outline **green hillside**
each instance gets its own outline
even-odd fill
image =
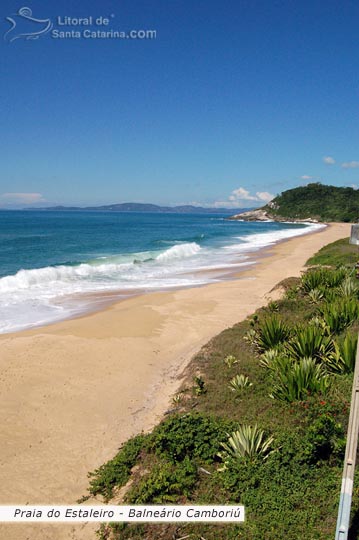
[[[321,221],[354,222],[358,220],[359,216],[359,191],[349,187],[339,187],[323,185],[319,183],[311,183],[309,185],[288,190],[276,197],[274,200],[262,209],[275,217],[282,218],[302,219],[311,218]]]

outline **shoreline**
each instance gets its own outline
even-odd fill
[[[113,288],[103,288],[73,292],[54,296],[49,302],[50,311],[43,313],[35,308],[34,314],[25,322],[22,318],[25,313],[31,314],[31,303],[16,314],[12,314],[10,320],[5,309],[4,318],[7,324],[1,326],[0,335],[9,335],[29,330],[38,329],[65,321],[84,317],[90,314],[98,312],[116,303],[141,295],[162,292],[173,292],[184,289],[201,287],[235,278],[253,264],[262,256],[264,252],[279,243],[288,239],[305,236],[326,227],[326,224],[296,223],[307,226],[287,235],[289,231],[283,230],[275,233],[271,231],[255,233],[238,238],[239,244],[224,246],[222,261],[218,260],[218,252],[216,255],[215,260],[199,267],[178,272],[174,269],[173,277],[183,279],[184,283],[178,284],[151,284],[150,287],[141,281],[132,288],[121,287]],[[51,267],[45,267],[36,269],[19,270],[16,274],[0,278],[0,289],[4,280],[10,280],[10,284],[4,285],[14,287],[14,281],[23,272],[35,273],[51,269]],[[52,286],[53,291],[57,291],[55,282]],[[19,294],[22,290],[20,282]],[[252,244],[251,238],[256,238]],[[62,265],[54,267],[61,269]],[[173,245],[169,250],[173,249]]]
[[[349,235],[350,224],[329,224],[325,229],[282,241],[261,250],[256,263],[239,274],[239,278],[194,288],[150,293],[123,300],[94,313],[43,327],[0,336],[2,348],[1,370],[2,374],[2,421],[5,444],[0,450],[0,478],[3,487],[0,504],[73,503],[85,493],[88,485],[87,473],[113,457],[122,442],[139,431],[151,429],[168,408],[169,400],[181,383],[183,372],[196,352],[215,335],[249,315],[279,292],[272,292],[273,287],[287,277],[299,275],[307,259],[324,245]],[[82,538],[81,531],[87,530],[85,537],[89,538],[90,529],[77,526],[27,524],[26,538],[52,538],[57,539]],[[18,526],[0,525],[7,538],[18,538],[21,530]]]

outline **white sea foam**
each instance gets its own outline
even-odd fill
[[[237,252],[256,251],[264,247],[267,247],[274,244],[279,241],[306,234],[325,228],[326,226],[322,224],[310,224],[303,228],[291,229],[285,229],[263,233],[240,236],[236,238],[242,242],[240,244],[236,243],[223,247],[226,249]]]
[[[85,263],[74,266],[69,266],[63,265],[18,271],[14,276],[7,276],[0,279],[0,293],[8,293],[30,288],[34,289],[57,283],[69,284],[80,281],[82,282],[88,278],[92,280],[99,279],[115,279],[118,277],[126,278],[126,273],[133,273],[137,275],[141,272],[136,265],[139,264],[149,262],[153,259],[151,251],[139,254],[134,254],[132,261],[127,263],[121,262],[114,262],[118,259],[123,260],[123,256],[106,258],[102,257],[98,259],[91,264]],[[196,255],[201,249],[199,245],[195,243],[187,243],[173,246],[154,258],[157,263],[167,263],[176,260],[184,259]],[[157,267],[157,273],[161,273],[161,269]]]
[[[186,258],[197,254],[202,249],[196,242],[181,244],[173,246],[167,250],[156,257],[156,260],[162,262],[167,262],[176,259]]]
[[[172,242],[172,246],[162,251],[150,251],[138,253],[104,256],[76,265],[62,265],[33,269],[24,269],[11,276],[6,276],[0,279],[0,308],[1,312],[0,333],[15,331],[52,322],[72,316],[88,309],[89,299],[85,296],[76,296],[76,303],[69,301],[74,294],[99,293],[106,291],[125,291],[142,290],[146,291],[164,288],[195,286],[217,280],[219,275],[229,271],[235,266],[251,263],[246,253],[268,246],[280,240],[307,233],[323,226],[314,224],[305,227],[285,229],[263,233],[236,237],[226,240],[233,242],[229,245],[220,244],[210,247],[202,247],[195,242]],[[216,274],[207,271],[218,269]]]

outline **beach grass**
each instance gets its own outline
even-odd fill
[[[319,257],[334,269],[323,268],[321,277],[326,283],[326,295],[313,297],[306,278],[290,278],[281,284],[284,290],[283,298],[258,310],[244,321],[222,332],[201,349],[188,366],[186,379],[174,403],[173,411],[150,433],[125,443],[116,457],[91,475],[90,494],[103,496],[106,502],[117,495],[119,490],[131,477],[131,484],[125,492],[122,502],[144,504],[244,504],[246,508],[245,524],[131,524],[103,525],[99,534],[102,539],[176,539],[181,538],[214,540],[220,539],[272,540],[331,539],[334,535],[339,497],[352,380],[351,361],[344,362],[341,351],[351,348],[359,327],[357,313],[347,325],[330,329],[322,317],[341,296],[341,286],[353,263],[349,263],[346,273],[335,269],[345,261],[346,249],[342,241],[325,246],[309,263]],[[236,450],[246,433],[247,438],[259,432],[268,445],[264,452],[247,454]],[[234,389],[230,382],[237,376],[248,382]],[[353,499],[353,512],[359,506],[359,492],[356,488]],[[357,538],[356,521],[354,517],[350,538]],[[272,340],[262,338],[268,330]],[[120,464],[118,478],[115,463]],[[356,291],[354,302],[359,303]],[[131,476],[130,467],[136,466]]]
[[[321,249],[312,257],[307,262],[307,266],[318,265],[340,266],[342,265],[352,267],[359,258],[359,250],[357,246],[349,244],[349,238],[345,238],[336,241],[325,246]]]

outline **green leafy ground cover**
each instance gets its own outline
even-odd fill
[[[338,266],[342,265],[352,267],[359,258],[359,251],[358,247],[349,244],[349,238],[345,238],[324,246],[312,257],[307,261],[307,265],[329,265]]]
[[[116,457],[90,475],[90,494],[102,496],[108,502],[131,477],[132,482],[124,498],[124,503],[245,504],[246,520],[244,524],[113,524],[103,525],[99,532],[100,538],[136,540],[173,539],[216,540],[220,539],[271,540],[333,539],[334,535],[339,497],[356,343],[358,328],[358,287],[349,270],[334,269],[344,252],[341,243],[336,242],[321,251],[333,268],[310,269],[302,279],[291,278],[284,283],[286,290],[284,298],[259,310],[251,317],[216,336],[194,357],[188,369],[187,381],[173,400],[174,411],[149,434],[138,436],[125,443]],[[357,538],[359,499],[359,476],[355,484],[351,539]],[[338,315],[336,308],[339,300],[345,306]]]

